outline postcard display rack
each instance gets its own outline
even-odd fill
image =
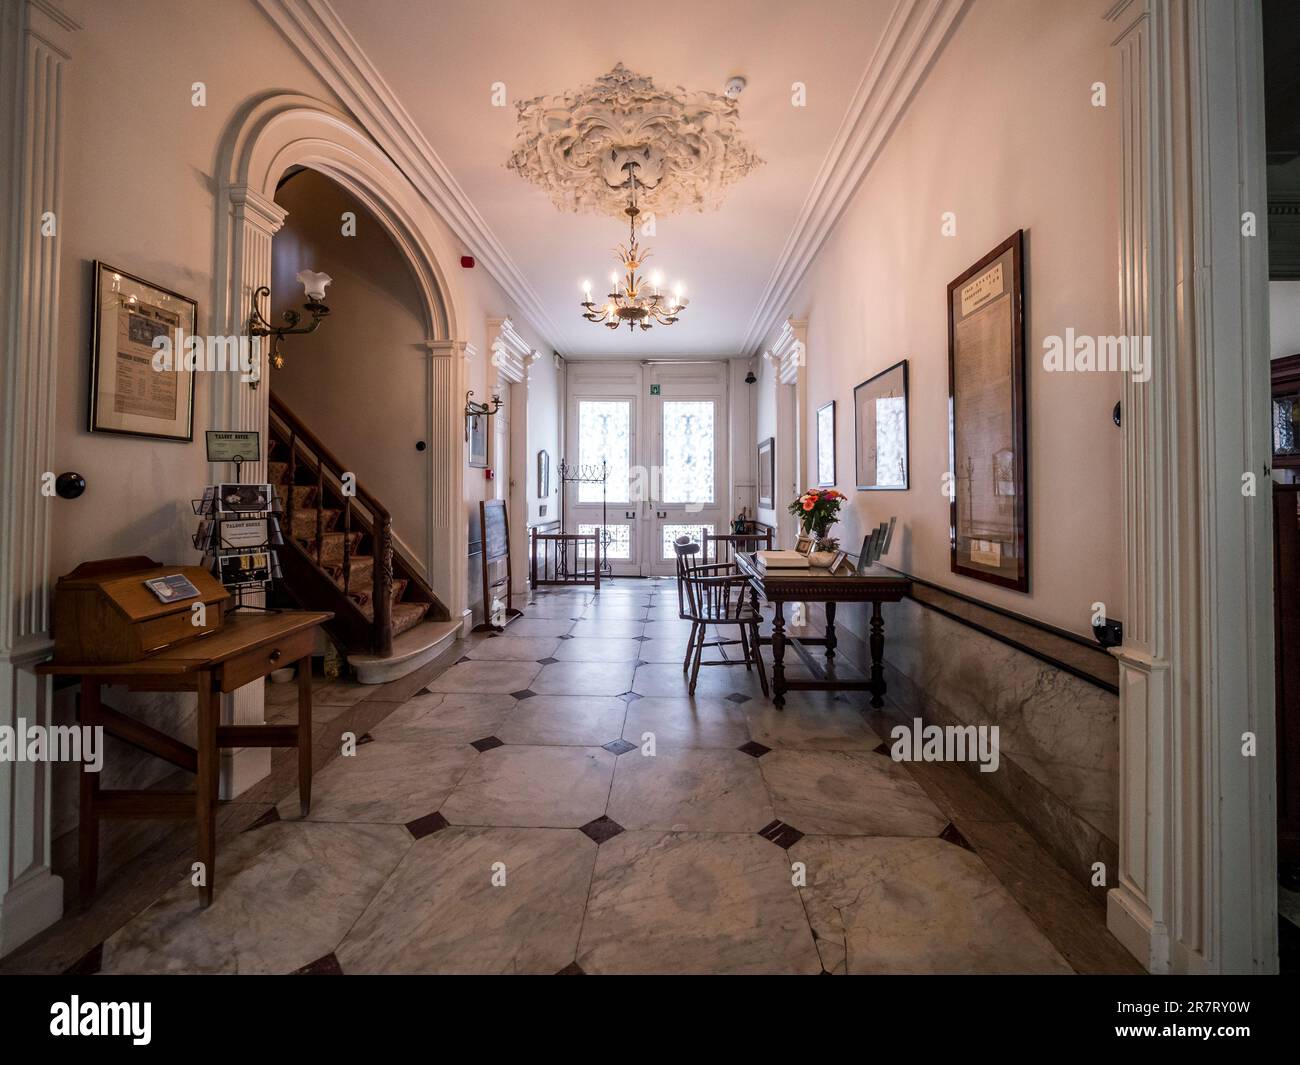
[[[194,546],[203,553],[202,565],[234,595],[236,608],[267,609],[260,604],[246,601],[246,596],[267,590],[271,582],[282,578],[276,548],[284,543],[280,523],[283,510],[278,494],[270,484],[223,483],[206,487],[202,498],[192,501],[194,512],[201,519],[194,537]]]

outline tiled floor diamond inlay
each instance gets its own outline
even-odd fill
[[[607,750],[616,755],[622,755],[637,749],[636,745],[620,738],[602,745],[603,749]]]
[[[755,741],[749,741],[737,748],[742,753],[747,754],[755,758],[761,758],[762,756],[771,752],[771,748],[767,747],[762,744]]]
[[[603,815],[582,826],[580,830],[599,845],[625,831],[623,827],[607,816]]]
[[[759,831],[759,835],[783,848],[787,849],[804,837],[804,833],[800,832],[792,826],[786,824],[778,819],[772,822]]]
[[[481,753],[499,747],[504,746],[504,742],[495,736],[489,736],[470,742],[472,746]]]
[[[421,839],[448,826],[448,822],[439,812],[435,812],[410,822],[405,826],[415,839]]]

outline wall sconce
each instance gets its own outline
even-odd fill
[[[299,326],[303,318],[303,314],[291,309],[283,312],[283,318],[287,325],[283,327],[274,327],[262,316],[258,304],[261,297],[270,295],[269,287],[261,286],[254,292],[247,329],[250,337],[273,337],[269,359],[270,365],[277,369],[283,368],[284,360],[280,352],[281,339],[286,335],[307,334],[314,332],[324,318],[329,315],[330,309],[324,302],[326,286],[332,282],[332,278],[324,273],[303,269],[295,277],[303,286],[307,300],[303,309],[311,315],[310,324]],[[251,382],[253,388],[257,386],[257,380]]]
[[[471,389],[466,395],[465,416],[466,420],[465,439],[469,441],[470,422],[473,417],[484,416],[489,417],[497,413],[502,405],[502,401],[499,395],[493,395],[490,403],[479,403],[472,400],[474,393]]]

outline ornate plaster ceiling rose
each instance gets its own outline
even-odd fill
[[[647,77],[628,70],[620,63],[608,73],[576,91],[518,102],[518,136],[507,166],[546,191],[559,209],[614,215],[623,214],[630,185],[629,163],[637,162],[637,180],[644,209],[662,216],[682,209],[717,209],[725,189],[762,162],[740,134],[737,99],[702,90],[660,89]]]

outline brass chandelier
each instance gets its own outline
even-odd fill
[[[641,212],[637,205],[637,162],[626,163],[630,180],[629,205],[623,211],[629,218],[629,241],[615,249],[623,268],[624,276],[620,279],[617,269],[611,273],[611,290],[601,306],[593,302],[591,282],[584,282],[583,318],[615,330],[625,323],[630,331],[651,329],[654,324],[667,325],[675,324],[688,302],[679,283],[670,297],[660,293],[662,278],[657,271],[647,284],[638,271],[651,253],[640,249],[636,235],[636,220]]]

